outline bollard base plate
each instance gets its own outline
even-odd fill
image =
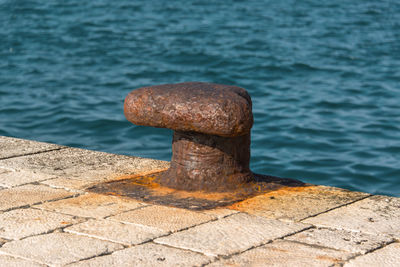
[[[273,191],[285,187],[296,187],[309,185],[296,180],[256,174],[255,173],[253,182],[240,185],[237,190],[233,191],[225,192],[186,191],[165,187],[159,184],[161,172],[148,175],[140,176],[136,176],[124,179],[98,184],[86,189],[90,192],[132,198],[136,200],[153,204],[170,206],[193,210],[205,210],[228,206],[251,197]]]

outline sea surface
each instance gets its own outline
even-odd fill
[[[302,1],[284,0],[211,1],[111,0],[78,1],[0,0],[0,135],[17,137],[121,154],[170,160],[172,135],[171,130],[135,126],[125,120],[123,113],[123,100],[132,89],[151,85],[189,81],[205,81],[239,86],[247,89],[252,98],[255,124],[252,130],[252,170],[259,173],[295,178],[307,182],[400,197],[400,0],[356,0],[348,1],[306,0]]]

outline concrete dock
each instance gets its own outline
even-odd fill
[[[0,266],[400,266],[400,198],[376,195],[325,186],[287,187],[248,199],[223,208],[195,211],[151,204],[124,197],[98,194],[87,192],[86,188],[102,182],[112,181],[135,175],[151,174],[168,168],[169,162],[86,150],[45,143],[0,136]]]

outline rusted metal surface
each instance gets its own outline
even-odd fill
[[[212,135],[231,137],[244,135],[249,133],[253,123],[252,106],[250,97],[246,90],[235,86],[222,85],[210,83],[192,82],[187,83],[167,84],[141,88],[134,90],[126,97],[124,107],[124,112],[127,119],[133,123],[139,125],[167,128],[179,131],[197,132]]]
[[[227,137],[214,136],[191,132],[179,132],[175,131],[173,139],[172,150],[173,154],[170,169],[161,176],[161,184],[178,189],[187,190],[194,190],[215,191],[219,192],[235,190],[240,185],[252,181],[252,175],[249,168],[250,150],[250,133],[242,136],[226,138]]]
[[[249,168],[250,150],[250,131],[253,123],[252,106],[251,99],[246,90],[238,87],[208,83],[190,82],[191,83],[171,84],[141,88],[133,91],[126,97],[124,110],[126,118],[134,124],[169,128],[175,130],[172,147],[173,153],[170,169],[162,175],[160,183],[165,186],[181,190],[198,191],[231,191],[245,183],[251,182],[253,178]]]
[[[283,188],[290,187],[304,187],[309,185],[296,180],[256,174],[252,174],[252,181],[244,183],[235,189],[227,192],[191,191],[179,190],[161,185],[160,182],[165,171],[150,175],[138,176],[134,176],[130,178],[97,184],[87,189],[90,192],[103,194],[114,195],[131,198],[141,201],[149,203],[170,206],[194,210],[205,210],[220,207],[228,206],[257,195],[263,194]]]
[[[128,120],[139,125],[169,128],[174,130],[172,149],[173,154],[169,170],[152,175],[147,175],[96,185],[88,190],[99,193],[114,194],[130,197],[143,201],[191,209],[208,209],[220,206],[226,206],[256,195],[261,194],[284,187],[306,186],[298,181],[256,174],[249,169],[250,151],[250,131],[253,124],[252,105],[251,99],[246,90],[238,87],[208,83],[190,82],[191,83],[170,84],[140,88],[131,92],[125,100],[124,113]]]

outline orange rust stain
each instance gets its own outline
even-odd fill
[[[275,205],[276,200],[285,196],[297,196],[303,194],[310,194],[312,191],[319,192],[321,191],[315,189],[319,186],[305,185],[307,186],[293,187],[283,187],[279,189],[247,199],[236,203],[227,208],[240,211],[246,211],[257,210],[261,209],[266,206],[271,205]]]
[[[130,177],[129,183],[136,185],[144,186],[152,190],[151,191],[152,195],[159,196],[167,196],[165,195],[173,196],[176,198],[194,198],[210,200],[216,200],[216,201],[227,198],[232,198],[236,192],[216,192],[210,193],[202,191],[186,191],[169,188],[161,185],[155,181],[156,177],[151,175],[147,175],[145,176],[140,176]],[[110,192],[108,193],[117,195],[117,194]]]
[[[122,180],[129,180],[129,183],[134,185],[143,186],[151,190],[152,195],[158,196],[162,196],[171,195],[177,198],[195,198],[199,199],[212,200],[216,201],[224,199],[233,199],[237,198],[238,193],[240,194],[244,187],[239,187],[240,189],[236,191],[228,192],[211,192],[213,193],[202,191],[187,191],[174,189],[166,187],[161,185],[155,181],[158,178],[155,176],[161,172],[152,172],[146,175],[140,174],[119,176],[118,179],[112,181],[112,182]],[[119,195],[113,192],[109,192],[106,194]],[[257,191],[261,191],[260,187]]]
[[[201,191],[191,191],[191,192],[172,189],[165,187],[161,186],[157,188],[152,190],[152,194],[161,196],[168,195],[173,195],[177,198],[193,198],[211,200],[221,200],[227,198],[231,198],[235,195],[231,193],[208,193]]]
[[[114,181],[130,179],[137,178],[143,176],[149,176],[154,175],[161,172],[165,171],[169,168],[168,167],[164,167],[166,168],[154,169],[150,171],[142,172],[133,174],[117,175],[112,176],[111,180]]]
[[[162,186],[156,183],[155,184],[154,189],[151,193],[162,195],[172,194],[179,198],[195,198],[200,199],[217,201],[225,199],[237,200],[238,201],[242,199],[256,196],[262,194],[263,190],[265,193],[265,189],[258,185],[254,186],[254,183],[238,185],[238,189],[232,191],[226,192],[217,192],[195,191],[188,191],[172,189],[167,187]]]
[[[271,180],[271,182],[254,182],[238,185],[236,190],[227,192],[188,191],[175,189],[163,186],[159,184],[161,172],[155,172],[151,172],[129,175],[118,176],[115,180],[105,182],[96,187],[88,188],[90,192],[123,197],[123,199],[136,199],[140,201],[147,201],[151,203],[160,203],[163,205],[181,205],[179,201],[185,201],[190,207],[190,201],[198,202],[205,200],[199,204],[193,206],[200,207],[197,205],[211,206],[224,206],[234,202],[243,201],[229,207],[232,209],[242,210],[242,205],[260,206],[265,204],[263,200],[258,204],[258,200],[254,201],[254,196],[265,196],[270,198],[274,198],[280,194],[298,193],[309,189],[310,185],[300,186],[291,186],[287,187],[276,180]],[[248,200],[253,200],[253,202],[248,202]]]
[[[314,189],[319,186],[315,186],[305,185],[307,186],[291,187],[284,187],[272,192],[267,193],[273,195],[277,196],[282,195],[286,195],[291,193],[295,193],[308,192],[314,190]]]
[[[64,200],[64,202],[68,202],[68,205],[83,206],[92,205],[96,205],[100,202],[98,201],[104,201],[107,197],[103,195],[91,193],[89,194],[84,195],[74,198],[72,198]]]
[[[129,201],[115,198],[112,196],[119,196],[118,194],[111,192],[110,193],[111,196],[95,193],[90,193],[73,198],[69,198],[64,200],[60,200],[60,201],[69,203],[67,204],[70,205],[77,206],[81,207],[86,206],[98,205],[102,203],[110,203],[110,199],[113,202]]]

